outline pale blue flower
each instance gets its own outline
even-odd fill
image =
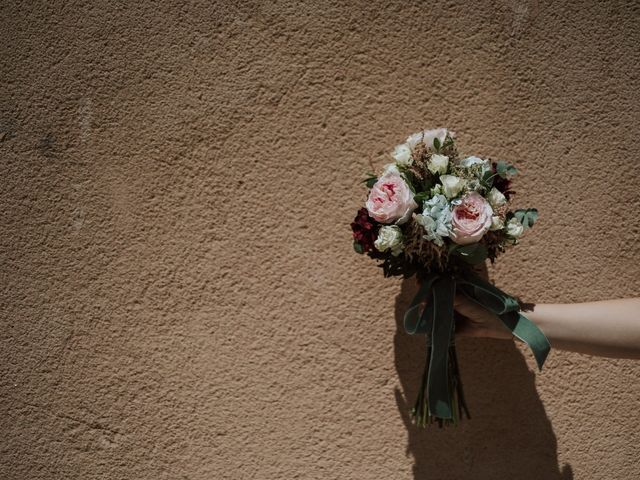
[[[444,245],[443,237],[448,237],[451,227],[451,209],[449,203],[444,195],[438,194],[424,202],[423,213],[415,216],[415,221],[424,228],[425,232],[424,238],[435,243],[436,245],[440,246]]]

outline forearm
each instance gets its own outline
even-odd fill
[[[572,304],[544,304],[536,305],[533,312],[524,312],[543,332],[549,340],[553,348],[595,355],[620,358],[640,358],[640,299],[622,299],[595,302]]]

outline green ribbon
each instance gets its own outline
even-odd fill
[[[431,353],[427,381],[427,391],[429,408],[433,416],[444,419],[452,419],[451,394],[449,390],[448,354],[449,346],[453,342],[455,330],[454,313],[454,299],[456,292],[463,294],[471,300],[497,315],[512,334],[527,344],[532,351],[539,369],[541,369],[550,350],[550,343],[540,329],[521,313],[517,300],[471,272],[467,272],[464,276],[449,274],[429,274],[424,280],[404,316],[405,331],[410,334],[430,334],[431,344]],[[426,307],[420,312],[420,302],[426,302]]]

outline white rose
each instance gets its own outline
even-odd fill
[[[441,146],[443,144],[449,132],[446,128],[440,128],[432,130],[425,130],[411,135],[407,138],[406,142],[411,148],[415,148],[418,143],[422,142],[429,148],[433,148],[433,142],[435,138],[438,138]]]
[[[438,173],[438,174],[442,175],[446,173],[449,161],[449,157],[443,155],[437,154],[433,154],[427,164],[427,167],[430,172],[434,174]]]
[[[487,199],[493,208],[496,209],[506,204],[507,202],[506,197],[498,190],[494,186],[487,195]]]
[[[402,166],[407,166],[411,165],[412,161],[411,152],[411,148],[406,144],[402,144],[395,146],[392,156],[395,159],[396,163]]]
[[[500,217],[498,216],[492,216],[491,225],[489,229],[492,231],[499,230],[503,228],[504,227],[504,223]]]
[[[383,167],[383,175],[389,173],[398,174],[396,175],[401,175],[400,171],[395,163],[391,163],[386,165]]]
[[[481,173],[483,174],[491,169],[491,165],[489,161],[480,158],[475,156],[470,156],[460,161],[459,164],[462,167],[467,168],[471,167],[475,165],[481,165]]]
[[[467,168],[476,164],[481,164],[485,161],[484,160],[478,157],[474,156],[470,156],[463,159],[459,162],[460,166]]]
[[[445,196],[450,199],[455,197],[461,192],[465,185],[465,180],[461,178],[451,175],[440,175],[440,180],[443,186],[443,191]]]
[[[380,228],[377,239],[375,240],[374,245],[378,251],[383,252],[390,249],[393,256],[397,256],[403,251],[403,238],[401,230],[398,226],[394,225],[389,226],[384,226]]]
[[[517,218],[513,217],[507,224],[506,229],[506,234],[514,238],[519,238],[523,234],[524,230],[523,226]]]

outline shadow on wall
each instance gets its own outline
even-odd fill
[[[397,328],[394,341],[396,366],[402,389],[396,391],[397,404],[408,433],[407,454],[414,457],[414,478],[419,480],[440,479],[520,479],[570,480],[574,478],[570,466],[566,465],[559,471],[556,438],[535,387],[535,375],[529,369],[520,351],[510,342],[485,339],[462,339],[457,343],[462,379],[472,419],[464,419],[458,427],[445,427],[441,429],[434,424],[422,430],[414,426],[410,414],[420,382],[426,349],[424,336],[410,336],[403,331],[403,314],[417,290],[414,279],[402,281],[401,291],[396,299],[395,312]]]

